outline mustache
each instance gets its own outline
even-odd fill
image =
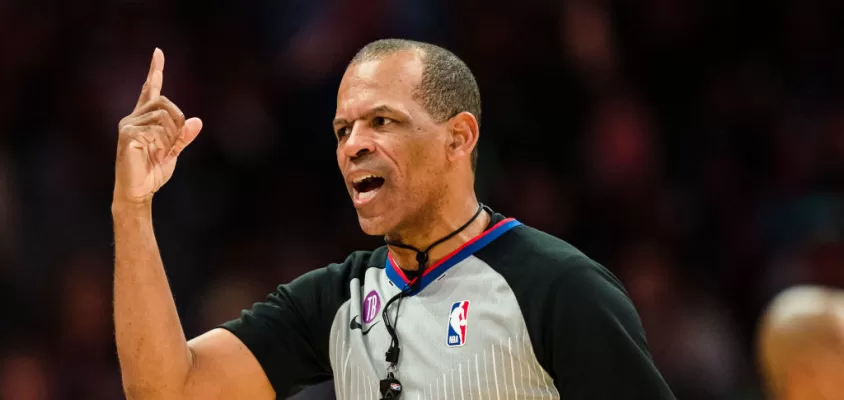
[[[370,171],[382,177],[386,177],[391,171],[391,168],[385,163],[380,161],[374,160],[367,160],[360,162],[350,162],[343,173],[345,177],[346,176],[357,171],[362,170]]]

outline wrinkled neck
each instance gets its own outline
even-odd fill
[[[426,219],[424,224],[406,229],[404,234],[398,235],[388,235],[385,239],[388,243],[391,254],[400,267],[406,270],[416,270],[419,266],[418,252],[423,252],[427,251],[425,267],[430,266],[482,232],[489,223],[491,216],[484,210],[478,212],[480,204],[473,197],[472,200],[449,212],[436,213],[436,218]],[[436,243],[458,230],[465,225],[464,229],[440,243]],[[413,248],[417,251],[389,243],[398,243]]]

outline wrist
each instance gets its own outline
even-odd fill
[[[140,215],[151,215],[151,201],[137,202],[114,199],[111,208],[113,217]]]

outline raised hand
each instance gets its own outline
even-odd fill
[[[153,196],[172,176],[179,155],[197,136],[202,128],[202,122],[198,117],[186,120],[184,115],[175,104],[161,94],[163,83],[164,53],[156,48],[153,55],[148,75],[137,103],[132,113],[120,121],[116,163],[115,187],[113,200],[115,204],[129,204],[142,205],[150,202]]]

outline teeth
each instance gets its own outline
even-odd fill
[[[358,178],[354,180],[354,183],[357,184],[362,183],[364,180],[372,178],[376,178],[379,176],[373,175],[367,175]]]

